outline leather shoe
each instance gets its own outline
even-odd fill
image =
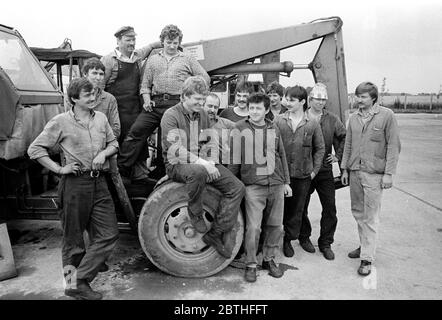
[[[349,253],[348,252],[348,257],[353,259],[358,258],[360,258],[360,255],[361,247],[358,248],[354,250]]]
[[[276,264],[273,259],[269,261],[263,261],[262,264],[262,269],[270,270],[269,271],[269,275],[276,278],[279,278],[283,276],[283,272]]]
[[[100,300],[103,298],[102,294],[96,291],[93,291],[87,281],[79,279],[77,279],[77,288],[75,289],[73,288],[65,289],[65,295],[72,297],[78,300]]]
[[[283,245],[283,252],[286,257],[293,257],[294,255],[294,250],[291,244],[290,240],[285,240],[284,238]]]
[[[320,251],[324,254],[322,255],[326,258],[324,259],[330,260],[334,260],[335,258],[334,252],[332,251],[330,247],[326,247],[324,248],[320,248]]]
[[[222,241],[222,234],[215,233],[212,230],[207,233],[203,235],[202,239],[206,244],[210,245],[222,256],[227,259],[231,258],[232,252],[232,251],[227,249],[224,245]]]
[[[361,263],[359,268],[358,269],[358,274],[364,276],[366,276],[370,274],[371,272],[371,262],[365,260],[361,260]]]
[[[256,282],[257,276],[256,277],[256,272],[257,268],[255,267],[249,267],[247,266],[245,271],[245,275],[244,276],[246,281],[249,282]]]
[[[208,231],[208,229],[203,217],[201,216],[197,216],[190,214],[189,214],[191,225],[200,233],[204,233]]]
[[[313,253],[315,252],[315,249],[313,245],[310,240],[311,239],[307,239],[303,241],[299,241],[301,246],[306,252]]]

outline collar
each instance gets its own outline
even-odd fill
[[[379,104],[376,102],[372,107],[370,111],[369,110],[369,115],[374,115],[380,112]],[[358,113],[361,117],[362,115],[362,113],[361,108],[358,108],[357,115]]]
[[[114,52],[114,56],[119,58],[120,59],[125,59],[132,60],[134,56],[136,53],[136,51],[134,50],[129,58],[128,59],[125,55],[124,57],[123,54],[119,51],[118,47],[116,48],[115,48]]]
[[[103,95],[104,90],[99,87],[97,87],[96,90],[96,96],[95,94],[96,100],[101,99],[101,100],[105,99],[104,93]]]
[[[72,106],[70,110],[69,109],[68,113],[74,120],[78,122],[79,120],[76,116],[74,112],[74,107],[76,106]],[[90,111],[90,115],[93,117],[95,117],[95,112],[92,108]]]
[[[182,110],[183,114],[188,117],[188,118],[193,120],[201,118],[200,117],[200,112],[192,112],[185,108],[182,102],[181,101],[179,105]]]
[[[178,50],[178,51],[177,55],[173,56],[171,59],[178,57],[182,57],[185,56],[184,53]],[[161,49],[158,53],[159,55],[165,57],[166,59],[166,57],[164,53],[164,49]]]
[[[264,118],[265,124],[263,125],[267,127],[265,128],[273,128],[273,122],[267,118]],[[245,120],[245,122],[249,124],[251,126],[257,126],[251,122],[249,117],[248,116]]]

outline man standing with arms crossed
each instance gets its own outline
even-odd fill
[[[143,109],[137,118],[130,130],[121,147],[120,155],[118,162],[120,173],[127,177],[130,169],[136,160],[141,158],[146,159],[147,155],[142,154],[144,144],[146,140],[160,124],[162,116],[166,110],[180,102],[180,96],[184,82],[188,77],[198,75],[202,76],[209,87],[211,79],[195,58],[184,53],[177,51],[182,41],[183,35],[180,29],[174,25],[167,25],[163,29],[160,35],[160,39],[163,46],[162,50],[148,59],[146,63],[142,80],[140,92],[143,98]]]
[[[372,82],[362,82],[355,90],[358,111],[352,114],[349,120],[341,167],[343,171],[342,176],[342,183],[346,185],[350,183],[351,210],[358,225],[358,230],[360,241],[360,247],[349,253],[349,258],[360,258],[361,262],[358,272],[362,277],[370,274],[372,264],[375,258],[376,242],[383,189],[388,189],[392,187],[392,176],[396,171],[400,150],[400,143],[398,126],[394,114],[391,110],[381,106],[377,103],[378,95],[378,88]]]

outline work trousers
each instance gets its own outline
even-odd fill
[[[217,164],[216,167],[220,173],[220,177],[214,181],[208,183],[220,191],[223,195],[219,205],[219,209],[212,224],[212,229],[216,232],[223,233],[229,231],[235,224],[240,207],[240,204],[245,192],[245,188],[242,182],[232,174],[230,170],[221,165]],[[197,164],[177,164],[167,166],[167,173],[172,180],[179,182],[185,183],[189,199],[188,204],[188,209],[189,215],[198,216],[203,215],[203,203],[202,194],[207,183],[208,175],[204,166]]]
[[[290,178],[291,183],[290,184],[292,191],[293,197],[286,197],[284,203],[284,216],[283,221],[285,235],[284,236],[285,241],[295,240],[299,238],[301,227],[303,214],[306,198],[309,192],[311,181],[311,177],[299,179],[297,178]]]
[[[104,174],[96,178],[91,178],[89,174],[85,174],[80,176],[68,175],[62,177],[59,187],[59,212],[63,232],[62,243],[62,264],[65,271],[66,266],[71,266],[75,268],[77,273],[76,278],[85,280],[91,282],[96,276],[101,265],[110,255],[116,244],[118,237],[118,232],[117,221],[113,201],[109,192]],[[83,236],[84,230],[88,232],[90,243],[86,249]]]
[[[381,185],[383,174],[368,173],[358,170],[350,171],[350,187],[351,207],[352,213],[358,225],[358,231],[360,240],[361,250],[360,256],[361,260],[365,260],[373,262],[375,258],[376,245],[377,239],[377,232],[379,224],[379,218],[381,206],[382,190]]]
[[[308,216],[308,208],[311,196],[312,193],[316,190],[318,194],[322,208],[320,224],[320,236],[318,240],[318,245],[320,249],[323,248],[330,247],[334,240],[334,235],[337,225],[338,220],[337,218],[335,200],[335,188],[333,174],[331,170],[320,171],[316,177],[312,180],[309,192],[306,197],[299,239],[300,243],[306,240],[311,236],[312,228]]]
[[[161,100],[155,101],[156,104],[152,111],[147,111],[143,109],[131,127],[122,145],[121,144],[118,160],[118,165],[122,174],[128,176],[131,168],[137,160],[141,161],[141,160],[145,161],[148,157],[148,151],[146,147],[146,140],[160,125],[162,117],[165,111],[179,102],[179,99],[172,99],[168,100]],[[161,143],[157,146],[157,147],[161,147]],[[159,156],[162,152],[158,152]]]
[[[275,258],[278,251],[283,233],[284,195],[284,185],[267,186],[257,185],[249,185],[245,187],[246,229],[245,240],[244,240],[246,256],[245,264],[251,266],[256,266],[258,262],[257,257],[258,244],[261,236],[263,244],[263,260],[268,261]]]

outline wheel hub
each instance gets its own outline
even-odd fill
[[[172,214],[167,218],[166,223],[169,227],[165,229],[166,236],[169,242],[170,242],[179,250],[185,252],[195,253],[200,251],[207,246],[202,240],[203,234],[198,232],[192,225],[188,213],[187,207],[181,207],[175,213],[177,214]],[[205,218],[206,224],[210,225],[206,219]]]

